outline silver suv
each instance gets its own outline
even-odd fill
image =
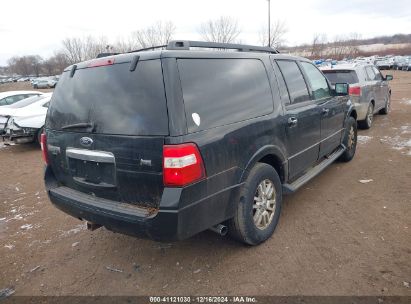
[[[387,81],[394,79],[392,75],[383,76],[379,70],[373,64],[356,63],[352,64],[345,64],[337,65],[332,67],[322,68],[322,71],[325,75],[331,84],[340,83],[350,83],[349,93],[357,112],[357,117],[359,128],[368,129],[371,127],[373,120],[373,115],[378,112],[381,114],[388,114],[390,106],[391,89]]]

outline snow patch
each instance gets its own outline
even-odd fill
[[[20,229],[27,230],[34,228],[33,227],[33,225],[31,224],[24,224],[26,225],[22,225],[20,228]]]
[[[385,136],[379,140],[382,141],[380,142],[390,145],[393,149],[398,150],[402,152],[402,154],[409,155],[411,155],[411,138],[404,138],[398,135],[393,137]]]
[[[358,135],[357,138],[358,143],[361,144],[365,144],[369,142],[373,137],[369,136],[362,135]]]
[[[409,100],[404,100],[404,98],[401,102],[402,104],[411,105],[411,99]]]
[[[62,232],[61,236],[65,237],[73,234],[76,234],[86,229],[86,226],[82,224],[77,225],[75,228],[74,228],[67,231],[62,231]]]

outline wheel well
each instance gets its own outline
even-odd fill
[[[269,154],[260,159],[258,162],[267,164],[273,167],[277,172],[279,176],[282,183],[286,182],[285,181],[285,175],[283,163],[280,158],[272,154]]]
[[[357,119],[357,114],[356,110],[352,110],[350,114],[350,117],[353,117],[356,121]]]

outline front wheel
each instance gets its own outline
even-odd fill
[[[241,191],[240,200],[237,204],[234,217],[229,222],[229,232],[232,237],[248,245],[257,245],[267,240],[273,233],[278,223],[282,204],[282,187],[280,179],[276,171],[272,166],[262,163],[257,163],[250,173]]]
[[[357,125],[356,121],[353,117],[349,117],[346,124],[345,132],[343,140],[343,143],[346,148],[344,152],[339,158],[340,161],[347,162],[352,160],[355,154],[357,142]]]

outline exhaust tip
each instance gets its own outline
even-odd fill
[[[220,224],[219,224],[217,225],[216,225],[210,228],[210,230],[222,236],[223,236],[227,235],[228,231],[228,227],[224,225]]]

